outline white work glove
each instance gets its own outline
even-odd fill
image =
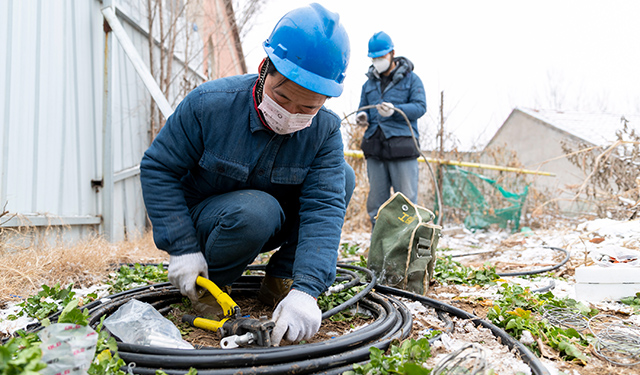
[[[381,116],[383,117],[387,117],[391,116],[394,112],[393,108],[395,108],[393,104],[389,102],[384,102],[376,105],[376,108]]]
[[[369,125],[368,120],[368,116],[366,112],[358,112],[356,116],[356,124],[360,126],[367,126]]]
[[[192,302],[198,302],[198,295],[196,287],[196,280],[199,275],[208,279],[208,265],[202,253],[197,252],[181,255],[171,255],[168,271],[168,277],[172,285],[180,289],[181,294],[189,297]]]
[[[320,327],[322,319],[322,314],[317,304],[316,299],[307,293],[292,289],[284,299],[279,303],[274,312],[272,318],[275,324],[271,337],[272,345],[278,346],[284,336],[289,341],[295,342],[309,339],[317,333]]]

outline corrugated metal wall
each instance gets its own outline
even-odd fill
[[[102,3],[97,0],[0,0],[0,83],[0,142],[2,149],[0,156],[0,202],[12,214],[19,215],[8,220],[8,214],[0,219],[3,227],[27,224],[43,227],[53,224],[69,225],[73,236],[82,235],[100,228],[102,190],[91,185],[102,179],[104,40]],[[137,173],[120,173],[138,165],[149,143],[150,109],[151,97],[117,42],[113,46],[112,136],[113,140],[113,168],[116,176],[113,196],[114,224],[112,240],[120,240],[145,231],[146,216]],[[137,28],[123,21],[123,26],[144,60],[148,62],[148,40],[145,34],[146,9],[139,0],[129,0],[119,5],[119,12],[141,23]],[[191,74],[196,84],[202,82],[202,77]],[[183,69],[176,60],[174,71]]]

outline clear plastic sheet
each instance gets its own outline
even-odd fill
[[[131,300],[123,305],[114,313],[104,320],[104,324],[107,329],[125,343],[149,346],[154,346],[170,348],[189,349],[193,349],[192,345],[182,339],[181,333],[173,323],[161,315],[154,307],[147,303],[136,300]]]

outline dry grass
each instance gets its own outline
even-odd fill
[[[151,234],[149,233],[135,240],[111,244],[97,236],[82,240],[74,244],[66,245],[61,243],[36,245],[24,248],[9,247],[5,242],[0,248],[0,304],[12,299],[9,295],[18,295],[24,297],[37,294],[43,284],[52,286],[58,283],[63,286],[73,283],[75,288],[84,288],[97,284],[103,284],[110,272],[121,263],[137,262],[142,263],[159,263],[168,259],[168,254],[157,249],[153,243]]]
[[[351,233],[366,232],[371,232],[371,225],[366,206],[366,202],[369,190],[369,186],[366,168],[366,163],[364,158],[349,157],[345,159],[353,169],[356,175],[356,186],[354,191],[346,213],[343,232]],[[342,124],[348,139],[347,144],[347,148],[351,150],[360,150],[360,145],[366,128],[347,122]]]

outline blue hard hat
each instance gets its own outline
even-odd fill
[[[293,10],[284,15],[276,25],[268,39],[264,41],[263,46],[265,51],[279,73],[303,87],[317,93],[331,97],[337,97],[342,93],[344,80],[350,54],[350,46],[347,33],[343,25],[339,21],[339,15],[329,11],[320,4],[314,3],[307,6]]]
[[[394,49],[394,45],[389,35],[381,31],[374,34],[370,39],[368,43],[368,57],[375,58],[383,56],[389,53]]]

